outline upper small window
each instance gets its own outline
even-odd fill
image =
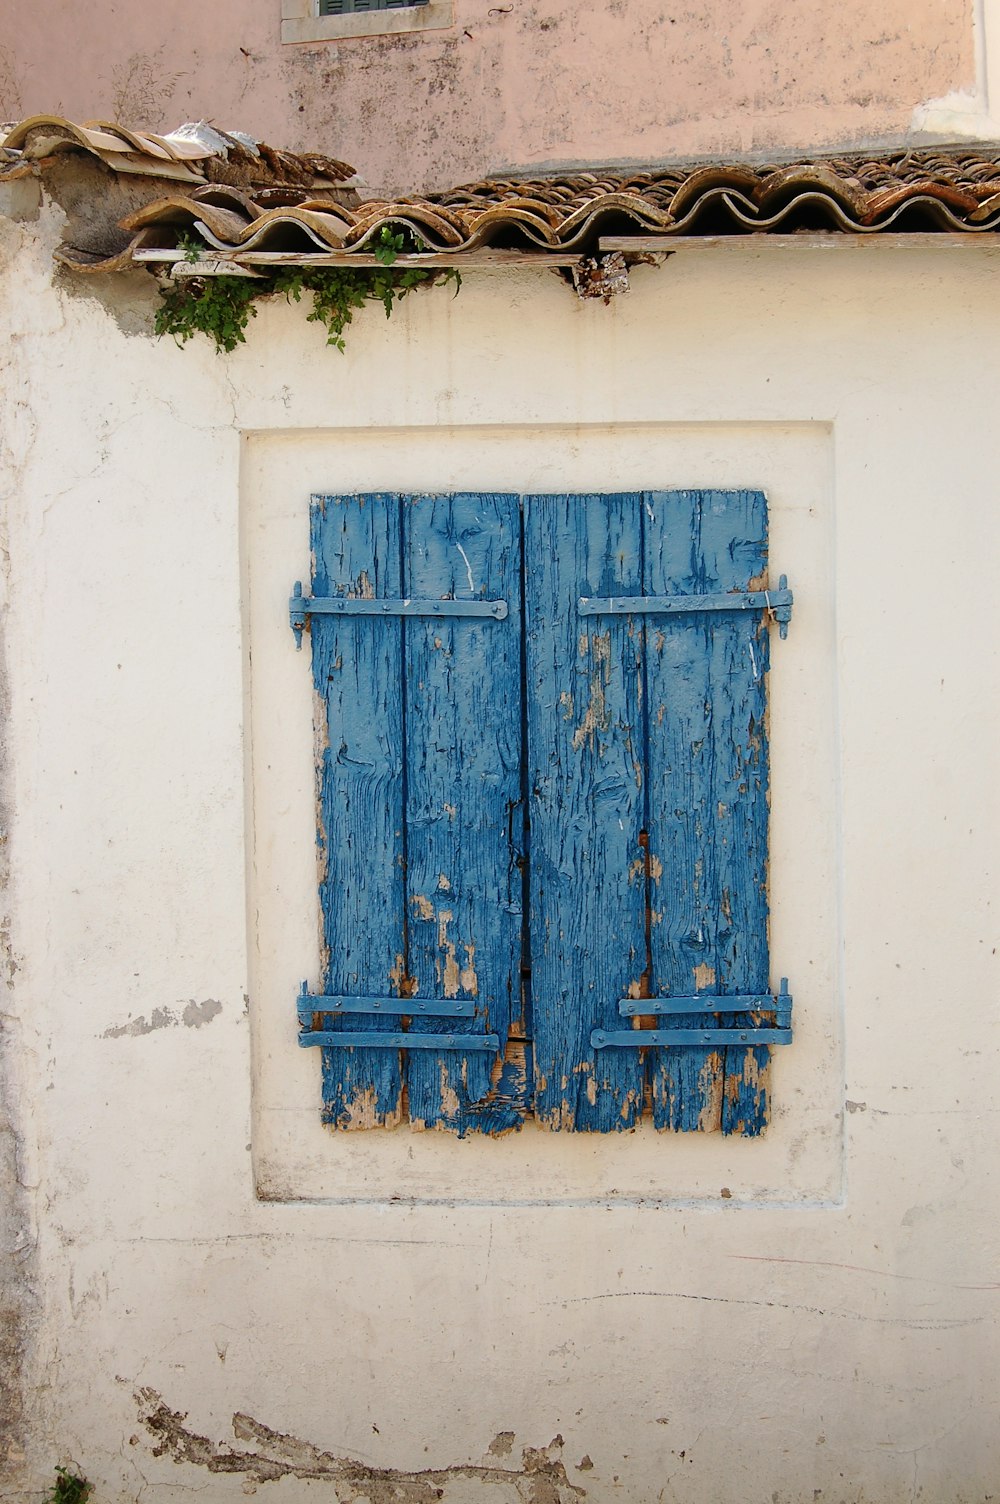
[[[454,24],[454,0],[282,0],[281,38],[284,43],[313,43],[318,41],[443,29]]]
[[[318,16],[323,17],[408,8],[428,5],[431,0],[319,0]]]

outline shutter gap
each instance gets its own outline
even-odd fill
[[[399,982],[399,996],[403,998],[413,996],[417,989],[416,979],[411,974],[408,874],[409,862],[408,827],[408,707],[406,665],[407,661],[407,620],[403,616],[400,620],[400,699],[401,755],[400,799],[401,819],[400,842],[400,860],[402,871],[402,975]],[[399,517],[398,534],[398,577],[401,588],[405,577],[405,531],[407,524],[404,496],[400,494],[397,501]],[[407,1063],[400,1051],[400,1123],[410,1123]],[[410,1015],[400,1015],[400,1028],[402,1032],[408,1031],[411,1023]]]
[[[531,893],[530,888],[531,844],[528,739],[527,586],[524,501],[522,496],[518,506],[519,546],[520,628],[519,650],[521,755],[519,768],[521,825],[520,838],[521,914],[521,964],[520,1031],[513,1033],[517,1021],[513,1017],[511,1038],[517,1037],[530,1044],[533,1035],[530,909]]]
[[[651,994],[652,962],[652,952],[651,861],[649,849],[649,830],[643,827],[638,834],[638,843],[642,854],[644,893],[644,938],[645,964],[638,980],[640,998],[649,998]],[[658,1026],[654,1019],[636,1026],[644,1028]],[[645,1020],[654,1016],[648,1015],[634,1015]]]
[[[652,954],[652,892],[651,859],[649,847],[650,805],[649,780],[649,737],[650,733],[647,661],[647,622],[644,616],[638,624],[641,673],[640,686],[641,697],[639,739],[641,761],[643,822],[638,838],[642,861],[643,881],[644,945],[644,967],[639,979],[639,997],[650,997],[653,971]],[[640,548],[640,565],[642,588],[646,589],[646,499],[644,493],[640,498],[639,516]],[[657,1027],[655,1016],[636,1015],[643,1021],[633,1026],[641,1028]]]

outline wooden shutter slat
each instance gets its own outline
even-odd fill
[[[763,994],[769,989],[767,930],[767,758],[764,694],[769,649],[766,625],[757,615],[719,612],[649,622],[646,629],[649,730],[652,992]],[[767,558],[767,501],[761,492],[686,491],[647,495],[644,589],[649,595],[761,588]],[[649,1051],[654,1121],[658,1128],[758,1133],[766,1122],[768,1050],[730,1047],[723,1051],[688,1048]],[[677,1027],[703,1025],[698,1014],[671,1018]],[[720,1016],[720,1023],[749,1022],[749,1014]]]
[[[643,1107],[643,1064],[636,1051],[592,1051],[591,1029],[621,1025],[616,1000],[638,984],[645,964],[641,833],[644,795],[641,764],[640,641],[628,619],[583,620],[577,610],[580,595],[621,595],[640,591],[640,496],[526,496],[525,531],[528,782],[530,797],[532,983],[537,1117],[548,1126],[596,1131],[626,1130],[637,1122]]]
[[[521,944],[521,878],[511,846],[512,816],[520,802],[520,534],[518,497],[508,495],[409,496],[404,503],[404,591],[414,597],[504,599],[509,605],[506,619],[454,618],[408,621],[405,626],[407,915],[409,971],[418,996],[474,998],[477,1017],[448,1025],[453,1035],[495,1033],[500,1037],[500,1054],[414,1051],[405,1064],[410,1117],[415,1126],[500,1132],[521,1122],[527,1104],[511,1095],[509,1070],[500,1096],[492,1090],[504,1070],[503,1052],[514,1015],[519,1012]],[[413,1018],[410,1032],[441,1032],[439,1021]]]
[[[399,682],[401,627],[399,619],[317,617],[311,624],[314,687],[320,704],[318,760],[318,814],[325,991],[332,994],[398,995],[404,978],[403,877],[400,846],[402,825],[402,730]],[[311,509],[311,540],[314,559],[313,593],[399,597],[401,591],[398,497],[372,496],[314,496]],[[361,1049],[322,1049],[324,1120],[347,1129],[396,1124],[400,1117],[402,1084],[398,1051]],[[330,1016],[331,1030],[357,1029],[357,1019]],[[399,1026],[392,1018],[374,1018],[370,1029],[391,1032]]]

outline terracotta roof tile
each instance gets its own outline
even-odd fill
[[[230,182],[238,185],[264,188],[281,185],[304,187],[341,183],[354,176],[354,169],[344,162],[315,153],[296,154],[276,150],[239,132],[226,133],[204,123],[187,124],[166,135],[134,130],[119,124],[99,120],[77,124],[59,116],[40,115],[27,118],[14,127],[0,143],[0,180],[10,171],[29,163],[39,164],[60,153],[77,151],[91,154],[117,173],[165,178],[196,185],[209,181]]]
[[[270,207],[258,198],[242,204],[242,220],[227,220],[228,231],[214,225],[206,244],[216,251],[362,251],[383,228],[407,229],[421,251],[462,253],[493,246],[539,252],[593,252],[601,235],[716,235],[824,229],[859,234],[893,230],[981,233],[1000,229],[1000,150],[960,148],[892,152],[883,157],[855,156],[757,166],[743,163],[673,167],[634,173],[596,172],[538,178],[497,178],[419,198],[365,202],[352,209]],[[166,232],[183,218],[194,228],[204,189],[184,199],[171,194],[123,221],[126,230]]]
[[[77,153],[97,159],[116,174],[160,178],[168,192],[134,194],[117,208],[115,231],[102,249],[98,235],[73,238],[59,259],[85,270],[120,266],[126,247],[145,261],[155,252],[163,259],[194,237],[219,256],[275,254],[305,258],[371,253],[383,229],[407,231],[417,252],[459,257],[479,251],[499,251],[538,257],[593,255],[603,236],[709,237],[822,230],[862,235],[891,231],[979,234],[1000,230],[1000,147],[985,145],[904,149],[764,164],[745,162],[681,165],[634,171],[601,169],[534,177],[510,174],[420,197],[361,201],[343,186],[353,169],[316,153],[290,154],[202,124],[162,136],[101,121],[77,125],[57,117],[36,116],[19,124],[0,145],[0,181]]]
[[[353,167],[316,152],[298,154],[279,151],[240,132],[224,132],[203,122],[185,125],[165,135],[105,121],[72,122],[58,116],[32,116],[10,130],[0,142],[0,183],[30,176],[39,177],[68,214],[66,240],[56,259],[77,270],[110,271],[128,264],[134,234],[120,226],[166,192],[158,235],[198,234],[197,223],[209,226],[205,244],[242,245],[261,216],[305,204],[334,211],[335,223],[339,206],[359,204]],[[308,215],[297,228],[309,245],[327,244],[310,236]],[[184,207],[196,192],[203,198],[195,219]]]

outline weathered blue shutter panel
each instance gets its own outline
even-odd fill
[[[651,994],[763,995],[769,992],[767,901],[768,771],[765,690],[770,634],[762,612],[715,611],[645,619],[651,891]],[[643,588],[647,595],[730,593],[764,588],[767,563],[767,504],[760,491],[680,491],[647,494]],[[767,1048],[728,1048],[651,1049],[648,1054],[654,1125],[674,1129],[722,1128],[725,1133],[758,1134],[766,1123]],[[670,1017],[673,1027],[704,1026],[704,1014]],[[719,1015],[720,1025],[751,1022],[749,1014]]]
[[[529,809],[531,834],[530,917],[536,1116],[551,1127],[603,1131],[634,1127],[643,1110],[644,1062],[638,1051],[591,1049],[592,1028],[621,1026],[617,1000],[640,985],[645,967],[643,851],[639,838],[644,827],[641,628],[625,617],[582,619],[577,606],[581,595],[641,595],[641,495],[530,496],[525,498],[526,651]]]
[[[415,598],[502,599],[508,604],[504,621],[478,618],[418,619],[405,626],[406,761],[406,866],[408,974],[417,997],[473,999],[476,1019],[455,1021],[456,1035],[490,1032],[500,1037],[501,1051],[408,1052],[406,1071],[410,1120],[415,1124],[494,1133],[518,1124],[526,1107],[523,1050],[501,1080],[506,1042],[521,1008],[521,880],[511,821],[520,811],[521,726],[520,705],[520,518],[516,495],[415,496],[404,500],[404,593]],[[439,1030],[441,1024],[415,1017],[412,1032]],[[511,1104],[512,1088],[523,1100]]]
[[[312,666],[318,705],[326,708],[318,729],[318,830],[325,994],[385,997],[401,992],[405,979],[403,832],[403,732],[401,687],[402,621],[396,617],[315,617],[311,624]],[[311,508],[313,595],[389,599],[402,595],[400,506],[395,496],[314,496]],[[398,1122],[401,1111],[402,1081],[398,1051],[378,1049],[323,1049],[322,1058],[324,1120],[341,1126],[363,1128]],[[353,1016],[320,1019],[334,1033],[358,1029],[358,1019]],[[400,1024],[398,1018],[379,1017],[364,1026],[389,1033]]]
[[[527,1074],[524,1046],[506,1046],[521,998],[521,876],[513,837],[520,804],[520,528],[517,498],[506,496],[388,496],[315,497],[312,510],[313,596],[373,597],[394,605],[385,615],[311,615],[314,683],[326,715],[319,771],[321,884],[326,994],[351,998],[351,1014],[322,1014],[317,1023],[324,1030],[450,1037],[447,1048],[323,1048],[324,1119],[340,1126],[374,1126],[399,1121],[405,1100],[413,1124],[495,1132],[517,1125],[526,1110]],[[503,601],[503,617],[432,614],[435,601]],[[433,1017],[435,999],[448,1014],[464,999],[466,1017]],[[421,615],[406,614],[413,601],[420,602]]]

